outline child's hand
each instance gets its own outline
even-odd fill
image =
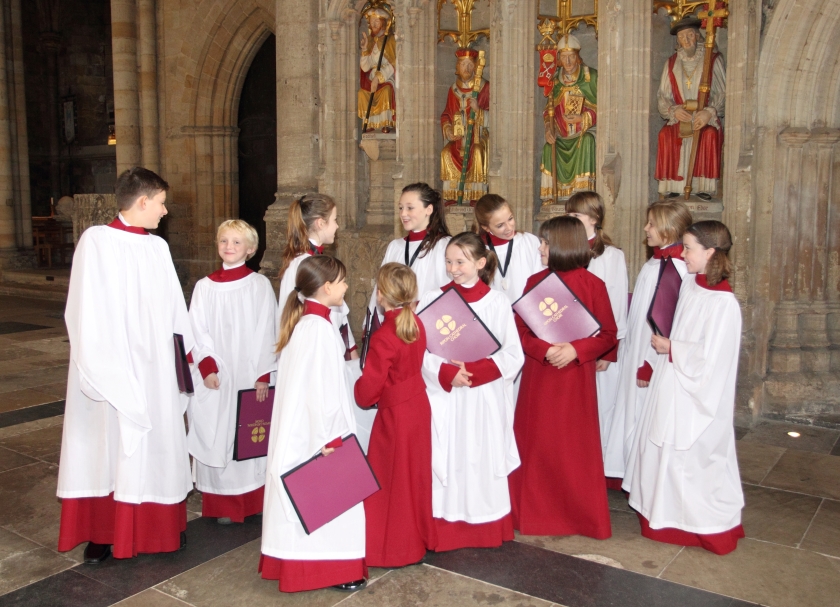
[[[647,388],[651,382],[639,379],[638,379],[637,378],[636,383],[639,388]]]
[[[325,457],[331,454],[336,450],[325,446],[321,448],[321,454]]]
[[[577,353],[574,347],[569,343],[564,343],[560,344],[554,344],[548,351],[546,355],[547,361],[553,366],[559,369],[564,367],[577,358]]]
[[[610,361],[600,360],[599,359],[596,363],[596,372],[602,372],[607,370],[610,364]]]
[[[465,369],[465,363],[460,361],[452,360],[451,363],[460,367],[460,369],[452,381],[452,387],[468,387],[472,385],[470,378],[473,375]]]
[[[268,397],[269,384],[264,382],[255,382],[254,386],[256,390],[256,398],[257,402],[262,402]]]
[[[204,384],[208,389],[215,390],[219,389],[220,383],[217,373],[212,373],[203,379]]]
[[[657,353],[662,354],[668,354],[670,351],[670,340],[665,337],[657,335],[652,335],[651,340],[651,344]]]
[[[359,350],[357,349],[353,349],[350,354],[350,358],[351,360],[355,360],[360,358]]]

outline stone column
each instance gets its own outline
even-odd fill
[[[147,168],[156,172],[160,171],[158,98],[157,89],[157,46],[156,23],[156,0],[138,0],[137,10],[138,26],[138,39],[137,43],[139,70],[139,102],[141,123],[140,138],[142,145],[142,165]]]
[[[13,183],[15,195],[15,215],[17,244],[18,248],[31,249],[33,245],[32,238],[31,205],[31,195],[26,105],[24,82],[23,45],[21,7],[21,0],[11,0],[8,13],[9,19],[8,23],[11,37],[11,49],[12,53],[11,62],[13,73],[10,83],[15,91],[8,100],[13,103],[14,111],[9,118],[13,120],[12,135],[13,158],[12,163]]]
[[[117,174],[142,162],[141,148],[137,53],[137,19],[138,15],[136,0],[111,0],[112,41],[115,121],[117,144]]]
[[[12,161],[9,88],[7,83],[6,28],[6,16],[5,11],[0,5],[0,253],[14,251],[16,245],[14,207],[14,194],[12,172]]]

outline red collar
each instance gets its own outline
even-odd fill
[[[422,241],[427,235],[427,230],[423,230],[419,232],[410,231],[405,239],[410,242]]]
[[[489,286],[479,279],[477,283],[472,287],[466,287],[457,284],[453,281],[442,287],[442,291],[447,291],[452,288],[456,289],[468,303],[474,303],[482,299],[491,290]]]
[[[208,275],[208,277],[211,281],[220,283],[227,282],[232,282],[243,278],[254,272],[244,264],[243,265],[232,269],[226,269],[223,267]]]
[[[304,303],[304,311],[303,315],[310,315],[310,314],[322,317],[329,322],[330,321],[330,308],[312,300],[307,299]]]
[[[385,322],[388,322],[389,320],[396,319],[397,316],[402,312],[402,308],[395,308],[397,309],[386,311],[385,314]]]
[[[496,247],[503,246],[508,244],[512,241],[507,240],[497,237],[490,232],[486,232],[486,240],[488,240]]]
[[[594,235],[592,238],[588,239],[588,242],[590,250],[594,249],[594,247],[597,239]]]
[[[109,227],[135,234],[145,235],[149,235],[149,233],[146,229],[138,227],[125,225],[120,219],[121,218],[117,217],[111,223],[107,224]]]
[[[315,244],[311,241],[309,241],[310,251],[312,255],[322,255],[324,251],[324,245],[317,245]]]
[[[707,274],[697,274],[695,279],[697,285],[705,289],[713,291],[720,291],[732,293],[732,290],[727,279],[724,279],[720,282],[714,285],[709,285],[707,281]]]
[[[681,259],[681,254],[683,250],[683,246],[682,243],[676,243],[663,248],[654,247],[654,253],[653,257],[656,259],[665,259],[671,257]]]

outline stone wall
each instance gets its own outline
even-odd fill
[[[72,211],[73,233],[74,246],[78,244],[79,238],[88,227],[108,224],[116,218],[119,212],[114,194],[78,194],[73,197],[74,202]]]

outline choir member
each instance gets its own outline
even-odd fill
[[[520,463],[512,426],[514,409],[513,383],[523,364],[523,355],[509,301],[503,293],[490,288],[497,263],[496,257],[473,232],[465,232],[453,238],[445,249],[446,270],[453,282],[422,297],[419,306],[420,310],[450,289],[456,289],[466,301],[474,313],[501,344],[500,349],[490,357],[473,362],[446,360],[427,351],[424,358],[423,371],[432,411],[433,508],[438,537],[437,551],[444,551],[467,547],[496,547],[514,538],[507,477]]]
[[[566,213],[582,221],[586,231],[592,256],[587,270],[605,282],[617,330],[619,345],[602,356],[596,363],[596,379],[601,443],[608,488],[620,489],[624,468],[623,438],[624,434],[623,416],[618,427],[613,425],[619,377],[618,353],[627,328],[628,288],[628,276],[624,253],[614,245],[604,230],[605,208],[602,197],[593,191],[584,191],[573,194],[566,203]]]
[[[734,550],[744,533],[741,523],[741,512],[744,502],[736,455],[733,415],[741,332],[741,311],[727,279],[731,271],[727,255],[732,245],[729,229],[718,221],[702,221],[692,225],[683,236],[683,255],[689,276],[684,279],[670,338],[654,335],[650,342],[661,357],[657,360],[631,456],[635,461],[632,477],[624,479],[629,488],[629,504],[638,512],[644,536],[657,541],[686,546],[698,546],[717,554],[726,554]]]
[[[258,235],[254,228],[242,220],[227,220],[218,227],[216,240],[223,267],[196,283],[190,303],[190,318],[196,343],[191,357],[198,363],[193,368],[195,391],[187,410],[189,423],[188,444],[193,460],[193,473],[197,490],[202,491],[202,517],[216,517],[219,523],[243,522],[244,518],[262,512],[265,478],[265,457],[233,461],[238,394],[239,390],[256,388],[256,400],[263,402],[268,396],[270,374],[276,367],[274,348],[277,333],[274,291],[268,278],[252,271],[244,263],[257,251]]]
[[[361,378],[355,384],[355,400],[362,408],[378,404],[378,413],[374,422],[367,458],[382,488],[365,501],[366,527],[366,559],[369,566],[382,567],[399,567],[419,562],[428,550],[436,548],[437,538],[432,512],[431,411],[422,374],[423,357],[426,345],[425,330],[412,310],[412,305],[418,295],[416,279],[411,269],[402,264],[391,262],[381,267],[377,275],[377,302],[385,311],[385,322],[372,337]]]
[[[278,580],[281,592],[295,592],[335,586],[343,590],[354,590],[364,587],[368,572],[365,560],[365,516],[363,504],[359,503],[308,536],[282,484],[281,476],[319,453],[328,456],[342,444],[342,439],[355,431],[355,421],[345,372],[344,347],[330,320],[330,309],[341,305],[347,288],[345,266],[337,259],[327,256],[312,256],[302,261],[297,268],[295,285],[284,306],[277,350],[279,354],[271,430],[268,449],[260,569],[263,579]]]
[[[637,277],[628,315],[627,334],[620,347],[619,384],[612,426],[618,430],[623,425],[624,478],[629,477],[632,470],[630,456],[637,428],[656,361],[660,357],[651,346],[650,340],[653,333],[647,316],[657,285],[662,260],[671,259],[680,275],[685,276],[686,268],[681,256],[683,235],[692,222],[691,213],[683,202],[675,200],[662,200],[650,205],[647,212],[647,222],[644,228],[646,245],[653,248],[653,257],[644,264]],[[629,490],[629,486],[623,485],[625,491]]]
[[[146,232],[157,227],[167,212],[165,205],[168,184],[154,172],[136,166],[120,174],[114,187],[120,215],[108,225],[91,227],[84,232],[75,251],[65,314],[71,351],[57,493],[62,502],[58,549],[65,552],[86,541],[85,563],[98,564],[112,552],[116,558],[129,558],[141,553],[171,552],[185,547],[186,498],[192,487],[183,415],[188,399],[178,391],[173,334],[181,335],[187,352],[192,349],[194,341],[183,293],[165,240]]]
[[[337,222],[337,207],[335,201],[328,195],[311,192],[292,202],[289,209],[287,229],[287,242],[283,255],[278,296],[279,305],[278,309],[277,326],[281,325],[280,315],[290,293],[294,290],[297,268],[302,261],[310,256],[323,254],[325,246],[333,244],[339,226]],[[345,301],[331,310],[330,319],[345,344],[345,360],[357,359],[359,355],[349,323],[349,309]]]
[[[479,234],[485,242],[487,247],[495,253],[498,259],[499,266],[490,288],[503,292],[508,298],[511,304],[521,297],[524,291],[525,283],[529,277],[543,269],[539,251],[539,239],[531,233],[517,232],[515,219],[512,210],[505,199],[495,194],[485,194],[475,203],[474,213]]]
[[[548,268],[528,279],[526,293],[550,273],[555,271],[602,326],[596,336],[558,344],[548,343],[538,338],[517,314],[516,322],[526,357],[516,409],[514,429],[523,465],[511,474],[510,481],[514,526],[524,535],[582,535],[605,540],[611,533],[600,441],[595,363],[616,346],[616,327],[606,286],[602,280],[586,270],[591,258],[585,229],[578,219],[563,215],[543,223],[540,230],[542,260]]]

